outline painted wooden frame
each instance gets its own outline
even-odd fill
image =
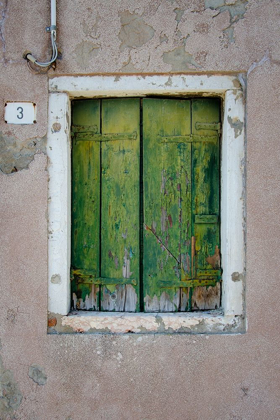
[[[106,332],[162,332],[166,331],[207,333],[224,331],[245,332],[244,292],[245,288],[245,145],[244,125],[245,121],[243,83],[242,76],[222,75],[110,75],[108,76],[63,76],[50,79],[49,117],[47,150],[49,161],[49,233],[48,250],[49,254],[48,269],[48,308],[50,313],[62,315],[62,325],[69,327],[74,331]],[[78,98],[111,97],[143,97],[151,94],[166,96],[219,96],[223,98],[223,118],[221,180],[221,246],[223,277],[222,310],[196,313],[162,314],[87,313],[68,314],[70,309],[70,258],[71,218],[71,150],[70,128],[71,124],[71,99]]]

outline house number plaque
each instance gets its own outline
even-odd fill
[[[5,122],[11,124],[32,124],[36,123],[36,104],[32,102],[7,102],[5,105]]]

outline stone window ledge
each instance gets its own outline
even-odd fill
[[[66,316],[56,316],[48,319],[56,319],[56,325],[49,324],[49,333],[112,333],[118,334],[131,333],[142,334],[153,333],[173,333],[202,334],[225,333],[241,333],[245,332],[245,328],[244,317],[231,315],[225,316],[222,311],[218,311],[183,313],[139,313],[107,312],[73,311]]]

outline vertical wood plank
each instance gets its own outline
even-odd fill
[[[78,141],[74,136],[72,146],[72,227],[71,262],[72,268],[85,269],[92,270],[98,278],[99,275],[99,229],[100,207],[99,191],[100,177],[100,160],[99,143],[90,141]],[[84,100],[72,102],[72,124],[78,126],[91,126],[96,125],[97,132],[100,132],[100,100]],[[98,300],[99,286],[87,284],[77,284],[75,278],[72,282],[72,291],[75,295],[76,306],[81,309],[90,309],[95,310],[99,309]]]
[[[157,281],[177,279],[188,273],[189,267],[190,245],[190,190],[189,186],[191,174],[190,167],[190,145],[173,142],[163,142],[162,136],[177,136],[190,134],[190,102],[185,100],[165,99],[143,99],[143,168],[144,190],[144,227],[143,250],[143,283],[145,311],[160,312],[177,311],[180,307],[181,293],[179,288],[159,288]]]
[[[117,140],[102,142],[102,146],[101,213],[101,276],[111,278],[132,278],[137,281],[137,285],[118,285],[102,286],[101,291],[101,308],[105,311],[139,311],[140,306],[139,295],[139,271],[140,257],[139,236],[140,158],[140,99],[103,99],[102,104],[102,134],[119,133],[129,133],[136,132],[137,140]]]
[[[210,271],[220,268],[220,231],[219,227],[220,199],[220,170],[219,141],[218,136],[216,142],[203,141],[202,136],[201,140],[193,142],[192,149],[192,214],[193,220],[192,224],[193,234],[195,237],[195,272],[206,270]],[[195,123],[218,123],[220,120],[220,100],[213,98],[204,98],[192,100],[192,133],[198,136],[213,135],[217,134],[217,131],[206,129],[198,129]],[[213,287],[200,287],[194,288],[192,295],[192,304],[194,310],[212,309],[219,306],[220,298],[220,285]],[[205,215],[206,223],[195,223],[195,215]],[[217,215],[217,223],[207,223],[207,216]]]

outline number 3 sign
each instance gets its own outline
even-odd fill
[[[7,102],[5,105],[5,122],[11,124],[32,124],[36,123],[36,104],[32,102]]]

